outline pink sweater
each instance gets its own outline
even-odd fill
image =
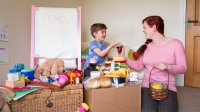
[[[169,76],[169,90],[175,91],[176,92],[177,90],[175,84],[175,75],[185,73],[187,68],[186,63],[184,48],[182,44],[179,40],[175,39],[170,40],[170,41],[163,45],[154,45],[150,43],[148,44],[147,48],[144,53],[142,57],[141,57],[136,61],[131,60],[127,58],[127,63],[129,66],[137,71],[138,71],[145,67],[145,71],[144,76],[142,83],[142,87],[149,87],[149,74],[155,64],[159,63],[163,63],[167,65],[168,66]],[[151,83],[152,82],[158,81],[168,83],[168,74],[165,69],[163,71],[156,68],[152,71],[151,79]]]

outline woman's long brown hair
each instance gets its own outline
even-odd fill
[[[157,31],[163,35],[164,35],[164,20],[159,16],[150,16],[146,17],[145,19],[143,19],[142,23],[146,22],[151,28],[153,25],[157,25],[156,26]],[[153,41],[151,40],[153,39],[147,39],[145,43],[146,44],[144,44],[138,49],[136,53],[138,54],[135,56],[135,58],[136,60],[140,58],[144,53],[146,49],[148,44]]]

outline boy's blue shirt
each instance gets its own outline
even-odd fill
[[[99,48],[101,50],[107,49],[105,48],[107,47],[105,43],[100,43],[95,40],[93,40],[89,45],[89,54],[85,64],[85,68],[87,68],[90,62],[91,57],[92,58],[96,58],[97,62],[98,65],[103,63],[103,62],[105,58],[105,56],[102,57],[97,54],[93,51],[95,48]]]

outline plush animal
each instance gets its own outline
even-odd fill
[[[51,70],[51,75],[56,75],[56,74],[60,75],[63,74],[64,70],[64,61],[61,59],[56,59],[53,64]]]
[[[45,60],[42,64],[43,65],[38,66],[35,71],[34,77],[38,79],[39,79],[40,75],[43,75],[49,77],[51,74],[51,68],[55,59],[49,59]]]
[[[34,76],[35,78],[39,79],[40,75],[47,76],[45,77],[50,77],[50,75],[62,74],[64,71],[64,61],[61,59],[48,59],[43,62],[45,63],[41,63],[43,64],[37,68],[36,68]]]

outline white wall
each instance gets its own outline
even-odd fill
[[[93,38],[90,33],[90,27],[93,23],[97,23],[100,22],[106,24],[108,28],[107,31],[107,36],[106,40],[107,42],[116,41],[122,43],[123,43],[131,48],[137,48],[144,43],[145,40],[144,35],[142,31],[142,20],[146,17],[150,15],[159,15],[164,19],[165,25],[165,35],[168,37],[172,37],[177,38],[181,40],[185,43],[184,30],[184,19],[183,15],[184,11],[184,1],[186,0],[84,0],[83,5],[84,12],[83,17],[84,17],[83,26],[84,28],[82,40],[88,42],[86,41],[90,42]],[[183,85],[183,75],[182,75],[178,77],[177,85]],[[109,56],[113,56],[117,55],[116,51],[114,48],[109,55]]]

